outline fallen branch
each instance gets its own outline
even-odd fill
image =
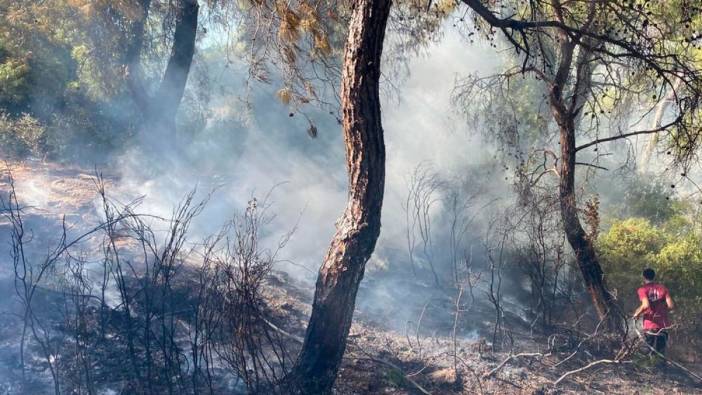
[[[641,334],[638,328],[634,328],[638,336],[649,349],[658,356],[664,360],[668,363],[684,371],[689,375],[702,382],[702,376],[690,370],[678,363],[666,357],[662,354],[658,352],[655,348],[650,345],[645,341],[645,337]]]
[[[543,357],[549,354],[537,353],[520,353],[518,354],[511,354],[496,367],[482,376],[483,379],[488,378],[492,376],[506,365],[510,360],[520,357],[534,357],[539,356]]]
[[[601,319],[595,328],[593,333],[589,334],[583,339],[579,342],[575,349],[569,356],[555,364],[550,367],[554,368],[557,367],[566,362],[576,355],[579,352],[582,345],[597,335],[601,326],[605,321],[605,319]]]
[[[396,370],[407,380],[412,384],[421,392],[426,395],[431,395],[431,392],[425,389],[419,384],[410,377],[404,373],[402,369],[398,366],[389,361],[382,359],[368,356],[369,359],[386,365]]]
[[[280,328],[268,320],[264,317],[260,318],[270,327],[274,330],[287,337],[299,344],[303,344],[303,339],[293,334],[291,334]]]
[[[384,359],[372,356],[363,350],[357,345],[351,343],[350,345],[353,345],[357,347],[359,352],[365,355],[365,358],[372,361],[383,364],[394,369],[402,375],[404,379],[405,379],[414,386],[422,393],[426,395],[432,395],[432,393],[428,391],[406,374],[404,372],[400,367],[393,363]]]
[[[554,386],[558,385],[560,382],[569,376],[589,369],[595,366],[602,364],[619,364],[623,362],[619,360],[615,360],[603,359],[592,362],[589,364],[580,368],[573,370],[567,372],[561,376],[555,381],[553,383]]]
[[[483,387],[481,378],[477,373],[466,361],[461,358],[457,356],[456,357],[460,363],[461,362],[466,369],[467,370],[473,375],[478,385],[480,391],[480,395],[485,393]]]

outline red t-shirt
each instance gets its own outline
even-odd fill
[[[650,308],[643,313],[643,330],[658,330],[666,328],[670,326],[670,323],[668,319],[668,310],[666,300],[669,291],[664,285],[656,283],[648,283],[637,289],[637,292],[639,299],[648,298]]]

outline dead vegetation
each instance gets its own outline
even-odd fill
[[[80,234],[59,222],[57,237],[47,255],[35,246],[40,242],[22,221],[25,208],[8,178],[9,194],[3,196],[4,229],[11,229],[14,267],[8,290],[17,296],[3,306],[11,318],[3,320],[3,362],[14,376],[3,378],[3,391],[11,393],[42,392],[49,386],[57,393],[99,393],[108,389],[131,393],[285,393],[290,389],[278,386],[297,355],[310,311],[311,288],[275,268],[279,252],[289,240],[290,233],[281,233],[279,244],[262,246],[260,237],[270,220],[268,199],[250,201],[248,208],[228,222],[220,232],[203,240],[190,240],[190,225],[207,202],[189,194],[167,219],[138,213],[139,200],[121,205],[111,201],[105,180],[98,176],[92,180],[102,219],[92,228]],[[536,252],[550,249],[549,239],[535,230],[526,244],[542,248],[520,250],[533,266],[527,266],[530,281],[541,285],[525,308],[530,311],[526,319],[517,315],[498,284],[507,269],[505,244],[519,241],[505,236],[514,234],[514,223],[496,219],[484,242],[491,258],[484,267],[475,259],[472,251],[456,244],[456,250],[466,252],[457,265],[449,261],[444,282],[452,285],[437,295],[431,286],[415,282],[406,292],[431,295],[419,302],[399,292],[383,303],[401,308],[412,318],[402,330],[389,328],[387,312],[366,310],[360,303],[334,392],[339,394],[438,394],[675,393],[702,393],[695,368],[672,360],[664,374],[653,368],[646,347],[634,334],[625,344],[601,331],[600,324],[588,329],[584,316],[568,325],[553,309],[574,297],[559,287],[553,295],[552,280],[535,275],[563,265],[558,254],[543,256]],[[368,288],[398,280],[387,273],[370,281]],[[523,218],[537,229],[546,229],[539,215]]]
[[[93,179],[102,219],[93,228],[75,235],[62,220],[55,240],[37,240],[24,221],[25,207],[18,198],[12,174],[8,173],[8,190],[0,205],[11,234],[12,282],[17,303],[8,302],[7,306],[17,318],[4,328],[8,340],[17,342],[18,364],[13,370],[18,380],[10,383],[13,392],[27,393],[50,382],[55,393],[97,393],[109,390],[132,393],[217,393],[223,391],[259,391],[278,382],[292,361],[281,335],[271,327],[267,308],[261,296],[261,286],[276,261],[277,252],[286,244],[290,234],[284,235],[272,250],[259,244],[259,233],[268,220],[268,202],[252,199],[244,212],[235,215],[218,234],[198,244],[191,244],[189,226],[206,204],[207,198],[197,202],[194,191],[187,195],[168,219],[137,213],[140,199],[123,205],[110,200],[103,178],[98,174]],[[38,243],[50,245],[44,254]]]

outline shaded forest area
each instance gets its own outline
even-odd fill
[[[702,87],[702,2],[696,0],[644,1],[548,0],[309,1],[145,0],[92,1],[74,0],[0,1],[0,156],[4,162],[0,191],[0,313],[0,388],[3,393],[151,394],[155,393],[420,394],[702,393],[702,194],[699,165]],[[674,299],[667,351],[662,355],[645,342],[637,294],[644,268],[653,268]]]

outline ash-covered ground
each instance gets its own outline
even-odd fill
[[[561,394],[565,393],[646,394],[702,394],[700,383],[680,369],[670,366],[664,369],[653,368],[634,354],[614,363],[602,363],[559,380],[566,374],[613,355],[604,342],[587,340],[590,333],[567,330],[547,336],[534,330],[517,299],[506,297],[502,303],[501,326],[496,327],[495,310],[485,296],[487,290],[483,284],[469,290],[446,289],[371,265],[361,286],[347,349],[335,389],[337,394],[483,394]],[[64,223],[69,239],[100,223],[101,219],[95,172],[36,162],[10,165],[17,193],[22,204],[25,228],[32,238],[27,251],[30,261],[39,262],[61,234]],[[48,358],[41,342],[32,341],[30,333],[24,352],[24,370],[21,365],[20,346],[24,310],[11,255],[11,224],[5,219],[0,224],[3,253],[0,261],[2,277],[2,318],[0,328],[0,385],[4,393],[53,393],[51,367],[70,372],[61,376],[64,388],[69,388],[76,376],[81,389],[80,368],[61,364],[62,353],[71,351],[57,348]],[[299,347],[310,310],[313,282],[273,267],[262,282],[260,294],[268,328],[284,346],[291,361]],[[140,388],[129,386],[126,372],[122,382],[115,373],[129,365],[127,343],[116,334],[106,336],[106,345],[100,354],[83,359],[94,373],[87,393],[139,393]],[[62,311],[72,296],[54,282],[47,281],[38,286],[32,305],[41,322],[36,323],[39,339],[46,333],[48,344],[72,345]],[[223,393],[247,392],[233,372],[221,364],[210,369],[212,386]],[[172,285],[172,292],[183,300],[184,307],[196,286],[196,270],[188,268],[189,259],[198,260],[192,256],[183,262],[183,277]],[[82,239],[80,249],[89,255],[91,249],[101,249],[101,240],[98,236]],[[119,196],[121,192],[119,178],[106,176],[103,182]],[[112,323],[124,320],[118,303],[109,307]],[[184,335],[175,340],[184,351],[192,340]],[[6,177],[2,185],[3,193],[8,194],[9,186]],[[188,321],[183,318],[181,325],[188,326]]]

